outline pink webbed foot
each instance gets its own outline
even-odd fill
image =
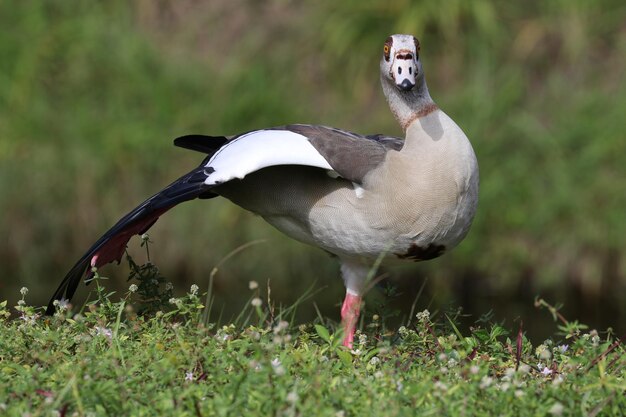
[[[352,349],[356,325],[359,317],[361,301],[361,297],[350,292],[347,292],[342,307],[341,312],[342,322],[344,329],[344,336],[343,345],[351,349]]]

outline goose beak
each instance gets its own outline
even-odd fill
[[[415,85],[416,84],[407,78],[405,78],[400,84],[396,84],[399,89],[403,91],[408,91],[412,90]]]
[[[415,78],[417,69],[413,54],[409,52],[401,52],[396,55],[391,68],[393,78],[397,88],[403,91],[410,91],[416,86],[416,80]]]

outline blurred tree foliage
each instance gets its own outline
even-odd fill
[[[626,174],[626,4],[622,1],[561,0],[548,2],[364,0],[303,2],[289,1],[127,1],[89,2],[52,0],[43,2],[1,2],[0,7],[0,225],[0,298],[14,298],[20,285],[33,288],[41,303],[76,259],[107,228],[126,211],[201,160],[200,155],[171,148],[171,139],[189,133],[227,134],[290,122],[319,123],[361,132],[400,134],[379,89],[378,63],[382,42],[390,33],[412,33],[420,38],[427,80],[434,99],[463,128],[474,145],[481,168],[481,198],[477,218],[468,239],[455,251],[436,261],[404,268],[394,275],[418,286],[427,275],[431,292],[440,298],[463,297],[467,303],[475,293],[521,296],[548,291],[565,302],[589,309],[591,304],[611,305],[620,317],[626,316],[622,295],[626,286],[625,240]],[[336,263],[320,251],[289,241],[258,219],[222,200],[185,204],[161,219],[153,231],[155,257],[166,276],[186,284],[206,282],[211,269],[231,250],[256,238],[266,238],[270,244],[253,246],[221,268],[216,286],[224,302],[240,300],[246,280],[271,281],[274,295],[285,302],[300,295],[312,281],[329,286],[317,303],[334,305],[342,294]],[[121,278],[126,268],[109,268],[104,274]],[[131,253],[139,244],[131,241]]]

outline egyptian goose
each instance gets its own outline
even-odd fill
[[[290,237],[323,249],[337,256],[347,291],[341,311],[344,330],[344,345],[351,347],[368,274],[376,259],[382,255],[385,262],[395,259],[415,261],[428,260],[439,256],[459,243],[467,233],[475,213],[478,195],[478,167],[474,152],[465,134],[433,101],[429,95],[419,54],[421,46],[415,37],[408,35],[392,35],[384,42],[380,66],[382,87],[391,110],[405,132],[406,139],[377,135],[365,136],[325,126],[291,125],[252,131],[230,137],[190,135],[175,139],[174,145],[208,154],[200,165],[145,201],[125,216],[99,239],[67,274],[54,294],[46,312],[54,313],[54,300],[71,299],[82,276],[91,277],[93,269],[113,261],[120,261],[131,236],[146,232],[164,212],[185,201],[221,196],[258,215]]]

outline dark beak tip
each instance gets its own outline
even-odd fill
[[[397,84],[397,87],[403,91],[409,91],[413,89],[415,85],[416,84],[411,83],[408,79],[404,79],[401,84]]]

